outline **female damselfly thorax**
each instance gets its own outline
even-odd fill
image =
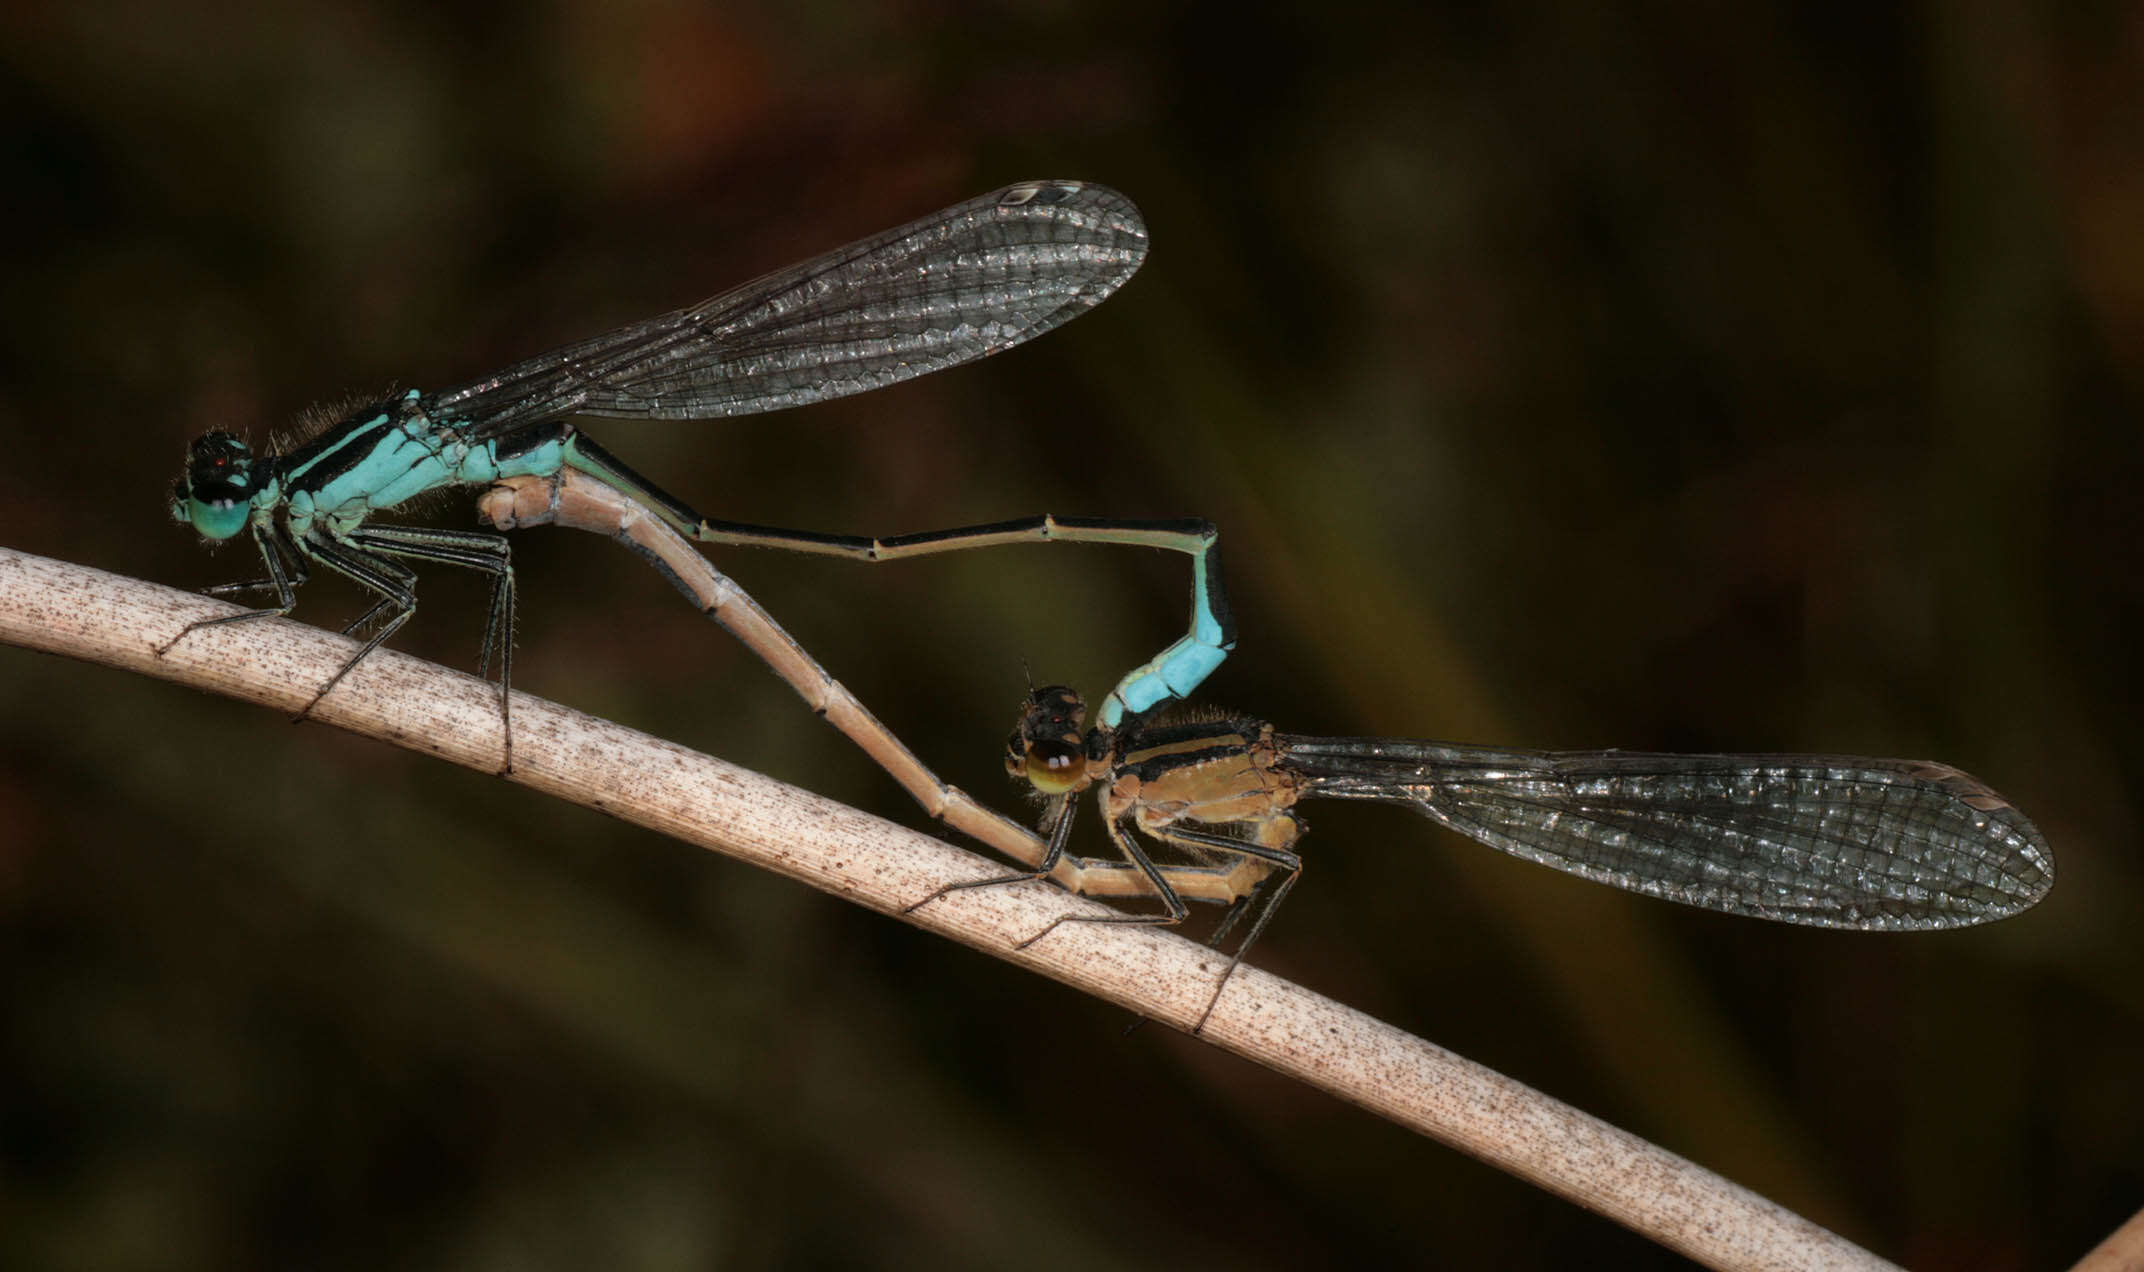
[[[1074,799],[1091,785],[1122,864],[1076,859],[1075,878],[1137,878],[1164,912],[1146,915],[1065,915],[1030,941],[1066,922],[1177,923],[1186,915],[1185,898],[1231,903],[1215,942],[1250,908],[1257,912],[1228,970],[1258,937],[1301,870],[1299,802],[1320,797],[1399,804],[1491,847],[1595,881],[1702,908],[1796,924],[1863,930],[1959,928],[2015,915],[2037,903],[2053,884],[2054,858],[2037,829],[2003,797],[1955,768],[1933,762],[1823,755],[1686,755],[1620,751],[1538,752],[1405,739],[1316,737],[1287,734],[1249,716],[1141,717],[1080,732],[1084,709],[1075,691],[1054,685],[1033,691],[1008,742],[1007,769],[1050,803],[1045,821],[1054,851],[1063,852]]]
[[[490,574],[494,587],[479,673],[499,658],[505,770],[511,770],[510,665],[515,590],[509,546],[498,534],[386,525],[374,520],[431,491],[572,474],[611,486],[693,540],[882,561],[999,544],[1056,541],[1158,546],[1193,558],[1193,622],[1187,634],[1122,680],[1102,713],[1111,720],[1187,694],[1226,657],[1235,640],[1217,570],[1214,527],[1201,520],[1136,521],[1038,517],[897,537],[829,535],[708,519],[654,486],[569,422],[576,415],[672,420],[711,419],[781,409],[864,392],[1007,350],[1086,312],[1115,292],[1144,262],[1149,236],[1136,208],[1121,194],[1090,182],[1038,181],[1011,186],[752,281],[699,304],[626,326],[438,393],[409,392],[355,409],[291,450],[257,455],[236,435],[218,431],[195,440],[172,498],[172,515],[212,542],[251,536],[266,576],[210,592],[268,592],[272,606],[192,623],[159,650],[206,626],[289,613],[314,564],[348,577],[376,599],[345,634],[369,630],[368,639],[298,714],[301,718],[416,610],[414,562],[445,563]]]

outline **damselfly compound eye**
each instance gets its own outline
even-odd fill
[[[1085,756],[1079,748],[1060,741],[1042,740],[1029,745],[1026,763],[1026,779],[1040,792],[1051,795],[1061,794],[1073,790],[1083,782],[1086,772]]]

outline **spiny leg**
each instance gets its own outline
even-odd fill
[[[1123,915],[1063,914],[1034,935],[1016,944],[1014,949],[1024,949],[1043,939],[1062,925],[1071,922],[1135,926],[1173,926],[1181,923],[1188,915],[1188,908],[1164,875],[1118,819],[1105,819],[1105,827],[1121,854],[1141,872],[1154,895],[1167,909],[1163,914]]]
[[[360,527],[340,540],[316,530],[295,541],[282,526],[254,526],[254,537],[270,577],[265,580],[219,585],[211,595],[266,588],[276,593],[276,606],[195,621],[156,651],[164,655],[189,633],[210,626],[288,615],[294,607],[296,587],[310,580],[304,561],[310,556],[379,597],[367,610],[342,630],[349,636],[389,616],[292,719],[302,722],[342,679],[411,617],[415,609],[415,573],[387,559],[391,555],[443,561],[494,573],[493,624],[498,623],[500,585],[511,588],[510,570],[505,564],[506,546],[498,536],[386,526]],[[510,767],[510,725],[507,758]],[[487,650],[493,632],[487,630]]]
[[[311,576],[305,565],[305,558],[291,538],[286,523],[272,522],[264,527],[258,524],[254,528],[257,543],[262,544],[264,555],[271,547],[276,553],[276,560],[288,574],[290,590],[303,587]],[[203,590],[204,594],[221,597],[248,591],[268,591],[280,594],[277,577],[211,586]]]
[[[1225,914],[1206,944],[1217,950],[1240,917],[1254,907],[1258,913],[1246,935],[1233,952],[1192,1032],[1196,1034],[1203,1030],[1229,980],[1300,876],[1303,863],[1298,853],[1256,842],[1172,827],[1168,832],[1159,832],[1166,841],[1211,852],[1226,852],[1270,863],[1275,868]],[[1288,827],[1286,842],[1291,844],[1301,836],[1300,823],[1291,815],[1285,815]],[[1266,896],[1264,906],[1258,906],[1259,897]]]
[[[315,694],[292,719],[301,723],[334,687],[413,615],[416,605],[414,572],[380,555],[316,532],[300,541],[300,545],[311,557],[381,598],[357,622],[365,623],[384,611],[392,611],[365,642]]]
[[[1284,847],[1173,826],[1153,833],[1163,840],[1198,852],[1248,858],[1268,863],[1275,868],[1244,894],[1222,919],[1207,941],[1209,947],[1218,948],[1242,913],[1243,905],[1263,892],[1274,878],[1291,878],[1301,873],[1302,863],[1300,856]],[[1271,912],[1269,905],[1236,951],[1239,960],[1258,936]],[[1298,828],[1286,832],[1284,843],[1291,845],[1302,835]],[[1292,828],[1301,826],[1292,815],[1286,815],[1286,823]]]
[[[388,525],[366,525],[348,534],[347,541],[377,556],[436,562],[489,574],[492,580],[485,631],[478,666],[479,677],[487,677],[493,650],[499,651],[500,695],[504,761],[499,775],[512,773],[511,667],[516,588],[511,562],[511,545],[503,536],[480,532]],[[389,601],[384,599],[350,630],[356,630]],[[376,638],[359,657],[379,643]],[[395,623],[407,619],[406,612]]]
[[[1047,848],[1042,858],[1029,869],[983,879],[958,881],[946,884],[919,900],[903,908],[902,914],[910,914],[951,893],[974,888],[991,887],[1031,881],[1047,877],[1053,873],[1064,856],[1074,820],[1074,795],[1067,794],[1057,798],[1051,809]]]
[[[275,606],[193,621],[155,650],[159,657],[166,654],[188,635],[203,628],[270,617],[285,617],[294,609],[296,588],[309,581],[309,573],[304,567],[303,556],[288,539],[281,527],[256,522],[252,527],[253,537],[268,573],[265,579],[214,586],[205,590],[206,595],[221,596],[245,591],[272,590],[276,598]]]

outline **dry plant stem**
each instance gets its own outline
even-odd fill
[[[2144,1267],[2144,1210],[2134,1215],[2073,1266],[2075,1272],[2137,1272]]]
[[[1675,1156],[1422,1040],[1254,968],[1242,967],[1205,1025],[1204,1039],[1520,1175],[1709,1266],[1728,1268],[1840,1268],[1889,1266],[1827,1231]],[[785,874],[891,915],[948,882],[1002,873],[1003,868],[950,845],[692,751],[524,694],[516,702],[515,782]],[[223,602],[0,548],[0,640],[166,679],[292,712],[348,657],[353,641],[296,623],[274,619],[203,629],[160,658],[152,651],[190,621],[230,610]],[[1225,960],[1195,943],[1151,929],[1072,923],[1023,951],[1014,944],[1082,902],[1045,883],[962,891],[906,920],[1183,1030],[1195,1021]],[[313,719],[433,754],[489,775],[499,768],[501,742],[495,689],[474,678],[383,650],[366,660],[314,710]]]

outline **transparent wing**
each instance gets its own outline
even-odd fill
[[[427,414],[478,440],[572,413],[658,419],[700,419],[762,412],[863,392],[1002,351],[1054,328],[1102,302],[1138,269],[1149,241],[1137,208],[1123,195],[1091,182],[1051,181],[1011,186],[755,280],[695,306],[632,324],[426,399]]]
[[[1496,750],[1426,742],[1278,737],[1285,764],[1303,774],[1306,794],[1404,803],[1450,828],[1503,851],[1593,880],[1713,910],[1809,925],[1874,930],[1965,926],[2016,914],[2041,900],[2053,882],[2053,857],[2038,830],[2003,798],[1959,770],[1930,762],[1813,755],[1677,755],[1612,751],[1556,753]]]

